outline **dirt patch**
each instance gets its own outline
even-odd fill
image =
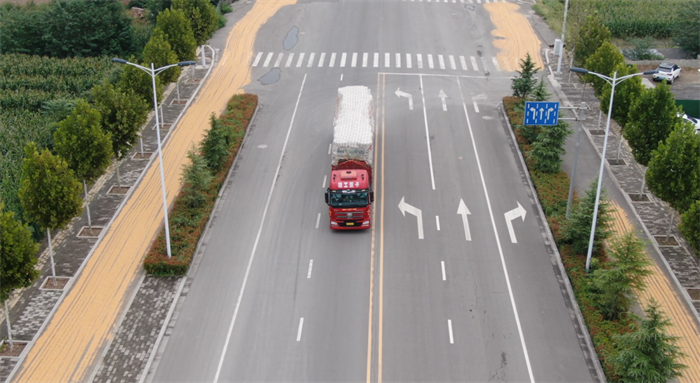
[[[677,85],[700,85],[700,71],[698,71],[698,68],[682,67],[681,74],[673,83],[672,86]],[[657,68],[657,65],[638,65],[637,67],[640,72],[649,70],[653,70]],[[651,82],[651,76],[648,76]],[[673,62],[670,59],[669,62]]]
[[[19,357],[19,356],[26,346],[28,344],[25,342],[21,342],[15,341],[13,347],[7,342],[0,347],[0,356],[7,357]]]

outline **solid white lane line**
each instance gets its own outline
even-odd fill
[[[448,326],[449,334],[450,344],[454,344],[453,333],[452,329],[452,325],[451,320],[448,319]]]
[[[374,56],[373,65],[376,69],[379,65],[379,53],[374,53]]]
[[[313,63],[314,63],[315,53],[313,52],[311,53],[310,54],[309,59],[307,65],[307,67],[312,67]]]
[[[408,68],[412,68],[412,61],[411,55],[407,53],[406,56],[407,69]]]
[[[534,377],[525,341],[524,336],[517,309],[508,273],[506,264],[497,229],[483,172],[480,163],[477,147],[467,109],[459,77],[457,77],[458,85],[463,104],[463,108],[475,155],[477,165],[485,196],[495,238],[500,257],[510,299],[525,359],[531,383],[535,383]]]
[[[422,54],[417,54],[417,65],[419,69],[422,69],[423,67]]]
[[[273,52],[269,52],[263,64],[263,67],[268,67],[269,64],[274,54]]]
[[[301,339],[302,331],[303,327],[304,319],[302,316],[300,319],[297,336],[296,340],[298,343]]]
[[[390,67],[390,55],[389,53],[385,53],[385,59],[384,57],[385,67],[388,68]]]
[[[254,67],[256,67],[258,64],[263,54],[263,52],[258,52],[252,65]]]
[[[352,54],[351,67],[356,67],[357,61],[357,52],[355,52]]]
[[[293,60],[294,54],[295,53],[290,53],[286,62],[285,67],[290,67],[291,64]]]
[[[427,55],[428,59],[429,68],[432,69],[434,68],[433,58],[432,54],[429,54]]]
[[[303,52],[299,54],[299,57],[297,61],[296,67],[298,68],[302,65],[305,54],[304,52]]]
[[[318,213],[316,221],[315,228],[318,229],[319,227],[320,220],[321,214],[322,213]]]
[[[313,259],[311,259],[309,263],[309,266],[307,274],[307,279],[310,279],[312,274],[313,263]]]
[[[427,144],[430,172],[432,187],[433,190],[435,190],[435,184],[433,168],[432,161],[431,149],[430,144],[430,135],[428,125],[426,104],[425,102],[424,89],[422,75],[418,78],[420,78],[421,93],[423,108],[424,116],[424,120],[426,135],[426,140]],[[429,54],[429,58],[431,57]]]
[[[326,187],[327,175],[324,175],[324,179],[323,181],[322,188],[325,189]]]
[[[398,53],[396,53],[395,62],[396,60],[396,66],[397,68],[401,68],[401,55]]]
[[[290,123],[280,156],[275,174],[272,180],[272,184],[268,196],[255,240],[244,276],[242,284],[228,331],[221,354],[213,382],[218,382],[221,370],[230,341],[232,333],[240,307],[241,302],[243,297],[254,258],[264,225],[266,216],[279,174],[286,149],[295,119],[307,75],[305,74],[302,82]]]
[[[362,68],[367,67],[368,59],[368,53],[366,52],[364,54],[363,52],[362,64]]]
[[[446,281],[446,275],[445,266],[445,262],[443,261],[441,261],[442,277],[443,281]]]
[[[473,101],[473,105],[476,113],[479,113],[479,110],[478,105],[476,101]]]
[[[340,67],[345,67],[346,60],[347,56],[347,54],[348,53],[344,52],[341,54],[341,58]]]
[[[319,59],[318,66],[319,67],[323,67],[324,62],[326,54],[325,52],[322,52]]]
[[[477,62],[475,58],[476,57],[470,56],[470,60],[472,64],[474,70],[478,71],[479,70],[478,67]]]
[[[460,55],[460,61],[462,69],[463,70],[468,70],[468,69],[465,58],[463,58],[465,57]]]
[[[449,59],[451,68],[452,70],[456,70],[456,65],[455,60],[453,55],[449,55]]]
[[[335,62],[336,58],[336,54],[334,51],[331,55],[330,60],[329,67],[334,67]]]
[[[445,62],[443,56],[444,55],[438,55],[438,57],[440,69],[445,69]]]
[[[284,53],[279,53],[278,57],[275,62],[274,67],[279,68],[281,61],[283,57]]]
[[[329,145],[328,151],[328,155],[329,155],[331,154],[332,144],[331,142]]]
[[[436,221],[437,231],[440,231],[440,225],[439,216],[436,215]]]

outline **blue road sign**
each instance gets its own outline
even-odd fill
[[[526,102],[525,112],[524,125],[557,125],[558,121],[559,102]]]

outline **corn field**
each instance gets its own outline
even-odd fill
[[[596,9],[613,36],[618,38],[639,37],[670,38],[680,15],[686,14],[690,3],[697,0],[579,0],[578,6],[584,6],[589,5]]]
[[[41,148],[51,147],[53,140],[53,127],[55,122],[55,116],[45,110],[46,102],[62,99],[73,100],[86,97],[91,88],[104,79],[107,73],[115,67],[109,58],[80,58],[58,59],[18,54],[0,55],[0,200],[4,202],[7,210],[14,211],[19,218],[22,212],[17,195],[23,159],[23,147],[32,140]]]

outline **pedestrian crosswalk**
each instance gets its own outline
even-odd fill
[[[310,53],[302,52],[258,52],[252,59],[251,67],[302,68],[321,68],[325,67],[332,68],[368,68],[389,69],[389,68],[454,70],[486,72],[497,72],[502,71],[496,57],[488,58],[479,56],[432,54],[411,54],[368,52],[322,52],[318,55],[315,51]]]

